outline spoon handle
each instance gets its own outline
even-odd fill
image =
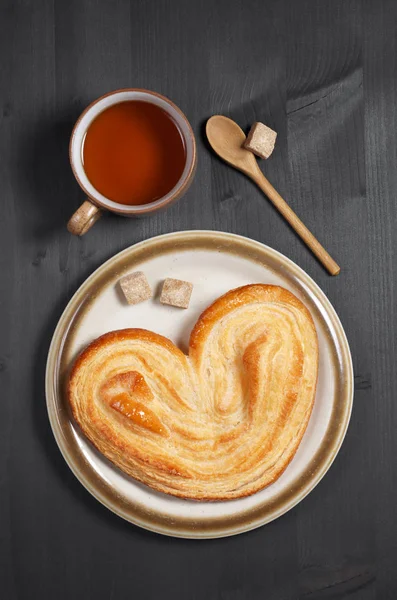
[[[262,173],[258,172],[250,175],[253,180],[266,195],[291,226],[306,244],[331,275],[337,275],[341,271],[339,266],[295,213]]]

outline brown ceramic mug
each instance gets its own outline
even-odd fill
[[[167,206],[181,197],[187,190],[194,176],[196,163],[196,144],[192,129],[186,117],[178,107],[164,96],[147,90],[130,88],[118,90],[107,94],[98,99],[85,109],[76,123],[72,132],[69,149],[69,154],[71,166],[77,181],[87,197],[83,203],[72,216],[67,225],[68,230],[73,234],[81,236],[87,232],[98,219],[105,210],[129,217],[146,215]],[[139,205],[130,205],[120,204],[105,197],[91,184],[84,170],[82,150],[85,136],[88,128],[92,122],[102,111],[115,104],[132,100],[137,100],[152,103],[163,109],[177,124],[183,138],[186,152],[185,165],[181,177],[174,187],[163,197],[153,202]]]

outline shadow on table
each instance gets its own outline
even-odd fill
[[[74,124],[82,110],[82,106],[73,106],[53,118],[39,118],[21,134],[18,151],[18,173],[23,173],[23,177],[19,182],[24,192],[18,195],[18,202],[27,204],[25,213],[34,218],[24,219],[24,224],[27,230],[23,232],[34,237],[49,237],[64,227],[67,221],[84,197],[75,180],[69,162],[69,141]]]

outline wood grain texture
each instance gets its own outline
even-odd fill
[[[392,0],[157,0],[151,3],[137,0],[46,2],[3,0],[0,4],[0,121],[1,244],[0,381],[0,575],[2,596],[8,600],[37,598],[155,598],[229,600],[395,599],[397,594],[396,454],[396,290],[397,214],[396,3]],[[168,539],[139,530],[121,521],[92,499],[72,475],[56,447],[47,421],[44,393],[44,369],[50,338],[63,307],[82,281],[109,256],[135,242],[157,234],[189,228],[213,228],[240,233],[269,244],[303,266],[327,294],[340,315],[351,345],[356,375],[356,396],[351,425],[339,457],[323,481],[299,506],[266,527],[235,538],[203,542]],[[84,238],[74,238],[66,231],[65,222],[83,199],[68,165],[68,139],[75,119],[89,102],[109,90],[127,86],[146,87],[169,96],[188,115],[197,137],[199,159],[196,178],[186,197],[163,213],[138,221],[105,215]],[[339,277],[331,279],[253,183],[209,153],[202,127],[211,114],[230,115],[246,132],[253,121],[262,121],[278,133],[276,148],[262,171],[342,267]]]

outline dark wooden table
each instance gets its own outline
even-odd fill
[[[395,599],[397,595],[397,454],[396,255],[397,251],[396,38],[397,5],[395,1],[347,0],[154,0],[150,1],[104,0],[44,1],[0,0],[0,172],[1,230],[0,443],[0,596],[5,599],[172,599],[191,600]],[[301,504],[270,525],[234,538],[204,541],[170,539],[141,530],[112,515],[87,493],[66,466],[53,439],[46,413],[44,389],[45,361],[52,333],[66,303],[85,278],[108,257],[140,240],[166,232],[196,228],[229,230],[261,241],[287,255],[309,273],[330,298],[345,326],[355,366],[355,403],[350,427],[340,454],[324,480]],[[82,240],[68,234],[64,224],[83,198],[68,164],[68,140],[74,121],[85,106],[101,94],[122,87],[147,87],[169,96],[185,111],[197,135],[199,160],[196,178],[186,197],[164,213],[139,221],[110,216],[102,219]],[[331,279],[252,183],[213,157],[203,138],[204,121],[215,112],[231,116],[244,127],[259,119],[279,132],[275,154],[262,165],[263,171],[343,267],[340,276]]]

